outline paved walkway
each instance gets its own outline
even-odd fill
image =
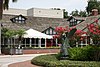
[[[28,54],[26,55],[11,55],[13,56],[9,55],[0,55],[0,67],[8,67],[8,65],[15,63],[22,62],[30,60],[35,57],[41,55],[45,55],[43,54]]]
[[[20,62],[18,63],[11,64],[7,67],[40,67],[42,66],[38,66],[31,64],[31,63],[30,59],[29,61]]]

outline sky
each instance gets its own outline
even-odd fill
[[[67,9],[65,10],[69,12],[67,13],[70,13],[74,10],[76,9],[80,11],[81,10],[85,10],[87,5],[87,0],[19,0],[15,3],[10,2],[13,0],[10,0],[9,4],[9,8],[13,8],[24,9],[37,8],[46,8],[44,9],[56,8]]]

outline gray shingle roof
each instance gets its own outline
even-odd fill
[[[86,18],[86,20],[77,25],[76,26],[77,29],[81,29],[82,30],[87,31],[87,25],[91,24],[92,23],[100,17],[100,15],[96,16],[91,16]],[[100,22],[100,21],[98,22],[99,24]]]
[[[3,17],[2,22],[3,20],[2,25],[5,27],[11,29],[16,29],[14,30],[21,29],[26,29],[26,30],[30,28],[32,28],[41,32],[48,28],[49,27],[56,28],[54,27],[61,26],[68,26],[68,22],[67,19],[55,18],[47,18],[37,17],[25,16],[27,19],[25,24],[15,23],[13,23],[9,20],[14,17],[16,16],[14,15],[3,15]]]
[[[55,18],[48,18],[36,17],[24,16],[27,18],[26,23],[27,24],[23,24],[13,23],[9,20],[14,17],[16,16],[14,15],[3,15],[3,20],[2,24],[4,27],[17,30],[18,29],[26,29],[26,30],[30,28],[32,28],[41,32],[50,27],[54,28],[58,26],[64,26],[62,27],[67,26],[69,26],[69,21],[68,23],[67,19]],[[96,16],[93,16],[87,17],[86,16],[85,21],[82,22],[77,25],[76,24],[76,28],[82,30],[87,31],[86,26],[87,28],[87,23],[88,25],[92,23],[97,19],[100,17],[100,15]],[[100,21],[99,19],[99,23],[100,25]]]

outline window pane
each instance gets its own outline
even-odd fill
[[[14,19],[17,20],[18,20],[18,16],[17,18]]]
[[[55,30],[54,32],[53,30],[53,34],[56,34]]]
[[[50,34],[52,34],[52,29],[50,29]]]
[[[47,29],[46,34],[50,34],[49,33]]]
[[[23,17],[22,20],[25,20]]]

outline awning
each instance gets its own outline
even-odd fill
[[[52,39],[53,37],[54,36],[47,35],[38,31],[37,31],[33,29],[28,29],[30,30],[24,31],[27,33],[22,36],[25,38],[43,38]]]

